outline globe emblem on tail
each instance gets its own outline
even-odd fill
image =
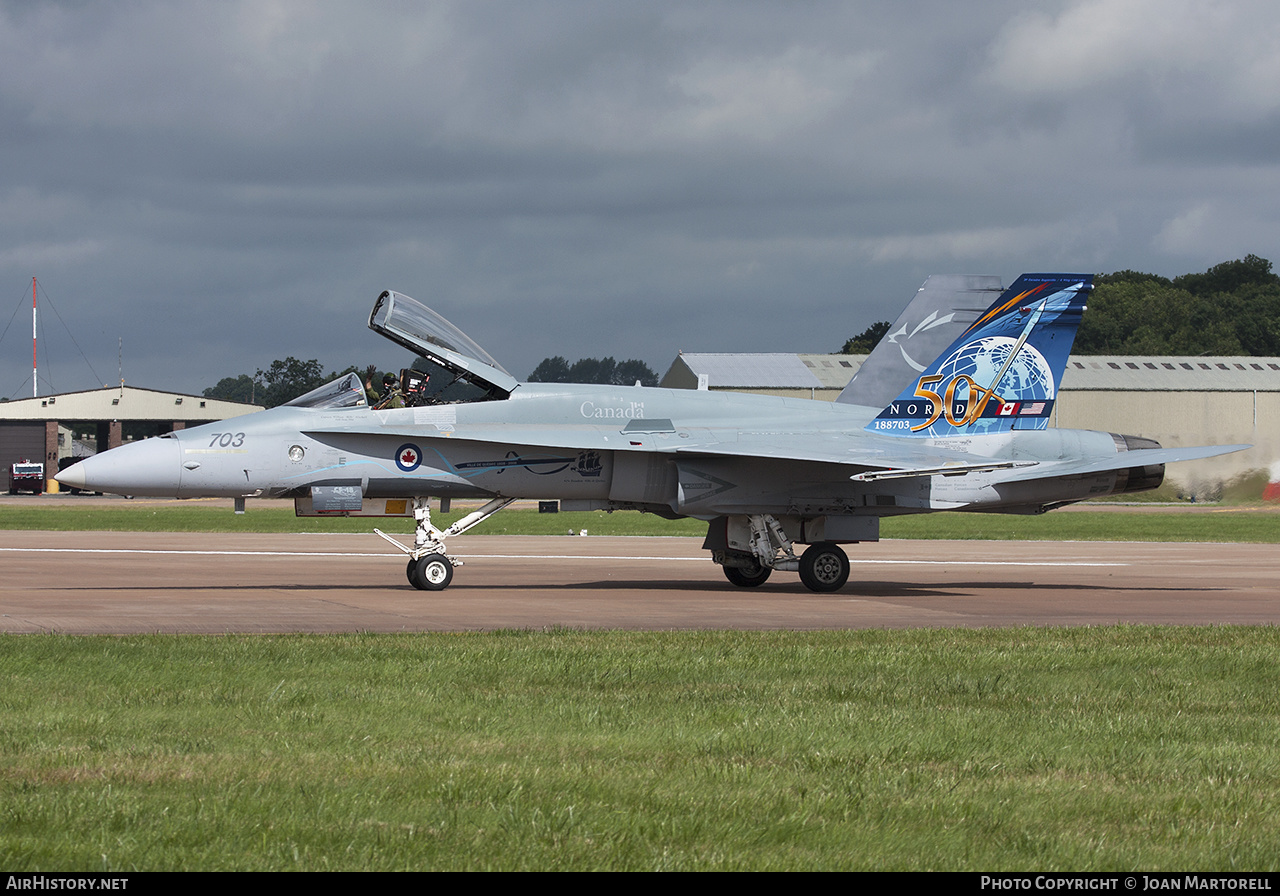
[[[1049,363],[1034,346],[1007,336],[988,336],[968,342],[937,366],[936,395],[945,396],[943,405],[924,428],[927,433],[940,435],[962,431],[973,434],[1006,430],[1012,414],[1019,413],[1037,418],[1042,414],[1046,403],[1055,397],[1056,385],[1054,373]]]
[[[1029,344],[1024,344],[997,383],[996,378],[1004,368],[1017,343],[1016,339],[1005,336],[990,336],[965,344],[938,368],[944,382],[948,382],[960,375],[967,375],[982,388],[992,388],[996,394],[1007,401],[1041,400],[1054,399],[1056,392],[1056,385],[1051,367],[1041,353]]]

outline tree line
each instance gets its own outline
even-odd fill
[[[354,367],[327,373],[317,359],[302,361],[291,356],[281,360],[276,360],[266,369],[258,369],[254,375],[245,374],[223,378],[216,385],[203,390],[203,397],[254,404],[268,408],[284,404],[334,379],[352,372],[371,380],[375,388],[380,388],[382,373]],[[612,356],[601,359],[583,358],[570,365],[563,357],[557,356],[542,361],[529,376],[528,382],[632,385],[638,381],[645,386],[657,386],[658,376],[645,362],[633,359],[617,362]]]
[[[1271,261],[1251,254],[1242,259],[1218,264],[1201,273],[1187,274],[1171,279],[1128,270],[1098,277],[1073,349],[1078,354],[1280,356],[1280,277],[1273,273]]]
[[[1220,263],[1201,273],[1190,273],[1172,279],[1130,270],[1098,275],[1072,349],[1076,355],[1280,356],[1280,277],[1273,272],[1270,260],[1251,254],[1242,259]],[[868,354],[890,326],[888,321],[876,323],[843,344],[842,354]]]
[[[643,386],[657,386],[659,376],[644,362],[633,358],[618,363],[612,356],[601,359],[583,358],[570,365],[564,357],[556,356],[542,360],[529,376],[527,381],[542,383],[568,383],[618,385],[634,385],[637,381]]]
[[[1096,276],[1086,312],[1074,342],[1073,353],[1080,355],[1165,355],[1280,356],[1280,275],[1274,274],[1270,260],[1251,254],[1242,259],[1220,263],[1203,272],[1171,278],[1129,270]],[[317,359],[303,361],[290,356],[252,374],[224,378],[203,392],[204,397],[276,407],[347,373],[367,374],[364,368],[351,367],[327,373]],[[542,360],[528,377],[529,382],[601,384],[657,386],[658,376],[644,361],[582,358],[572,364],[560,355]],[[888,331],[889,321],[879,321],[845,341],[841,353],[868,354]],[[376,387],[382,376],[374,374]]]
[[[214,386],[203,390],[203,397],[253,404],[268,408],[279,406],[348,373],[355,372],[364,376],[364,368],[349,367],[340,371],[325,373],[324,368],[317,359],[303,361],[290,356],[282,360],[277,359],[266,369],[258,369],[254,375],[242,374],[236,377],[225,377]]]

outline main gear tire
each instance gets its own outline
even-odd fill
[[[846,554],[838,545],[828,542],[822,542],[810,546],[800,558],[799,573],[802,582],[806,588],[813,592],[826,593],[837,591],[847,582],[850,570],[850,565]]]
[[[749,567],[736,566],[722,566],[723,572],[728,581],[735,586],[747,588],[762,585],[770,576],[772,569],[756,563]]]

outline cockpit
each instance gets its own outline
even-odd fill
[[[450,403],[505,399],[519,383],[488,353],[458,328],[436,312],[407,296],[387,289],[379,295],[370,314],[369,328],[419,355],[412,367],[401,372],[401,389],[409,403]]]
[[[399,406],[461,403],[505,399],[519,384],[496,360],[458,328],[437,313],[407,296],[388,290],[380,294],[373,307],[369,321],[369,328],[419,355],[412,366],[401,371],[398,384]],[[321,409],[339,409],[369,406],[365,386],[357,374],[349,373],[288,402],[287,406]]]

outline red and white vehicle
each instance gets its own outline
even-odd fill
[[[32,462],[24,459],[10,465],[8,490],[10,495],[14,495],[20,491],[29,491],[35,494],[43,493],[45,486],[44,464],[39,462]]]

